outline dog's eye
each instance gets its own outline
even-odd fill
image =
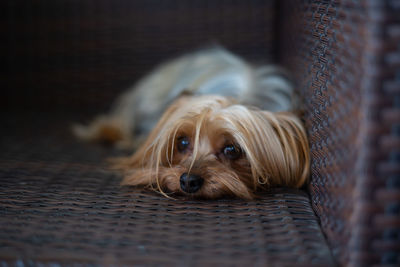
[[[188,138],[184,136],[183,137],[179,137],[177,140],[177,148],[179,152],[183,152],[189,147],[190,143]]]
[[[233,160],[238,159],[241,155],[242,154],[241,149],[237,147],[234,145],[228,145],[223,148],[223,153],[225,157],[231,160]]]

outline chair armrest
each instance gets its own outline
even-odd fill
[[[370,264],[399,264],[400,208],[400,63],[399,31],[400,27],[399,4],[395,1],[322,1],[286,1],[282,6],[282,27],[280,56],[285,65],[291,69],[294,74],[305,105],[305,120],[310,140],[312,159],[312,176],[309,188],[314,208],[321,220],[321,224],[335,255],[340,263],[352,266],[366,266]]]

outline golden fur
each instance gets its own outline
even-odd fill
[[[167,109],[156,126],[142,146],[130,157],[122,159],[117,163],[118,168],[124,171],[123,185],[145,186],[156,189],[167,196],[171,193],[183,193],[179,181],[182,173],[193,173],[200,176],[204,179],[204,184],[199,190],[191,196],[206,198],[217,198],[222,196],[231,195],[246,199],[252,199],[257,190],[275,186],[301,187],[305,182],[309,174],[309,149],[305,131],[300,121],[294,114],[287,112],[274,113],[240,105],[225,97],[219,96],[183,96]],[[232,160],[225,158],[221,151],[227,144],[234,144],[242,150],[242,154],[238,159]],[[181,136],[186,136],[190,141],[190,149],[182,153],[177,150],[176,139]]]

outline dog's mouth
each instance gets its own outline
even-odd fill
[[[172,198],[185,199],[202,200],[215,199],[216,192],[215,191],[213,195],[207,194],[206,185],[207,187],[206,182],[202,181],[189,185],[188,185],[187,181],[185,184],[184,182],[180,183],[180,188],[177,188],[173,190],[170,188],[166,187],[162,188],[162,193],[163,193]],[[218,198],[219,198],[223,195],[222,194],[218,194]],[[190,188],[186,187],[190,185]]]
[[[187,199],[192,200],[190,199],[197,200],[203,200],[210,199],[210,198],[199,192],[193,193],[188,193],[181,190],[174,191],[167,188],[164,188],[161,192],[169,197],[179,199]]]

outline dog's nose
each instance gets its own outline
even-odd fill
[[[202,177],[198,175],[193,174],[183,173],[180,178],[180,183],[181,189],[185,192],[190,193],[194,193],[198,191],[201,187],[202,186],[204,181]]]

